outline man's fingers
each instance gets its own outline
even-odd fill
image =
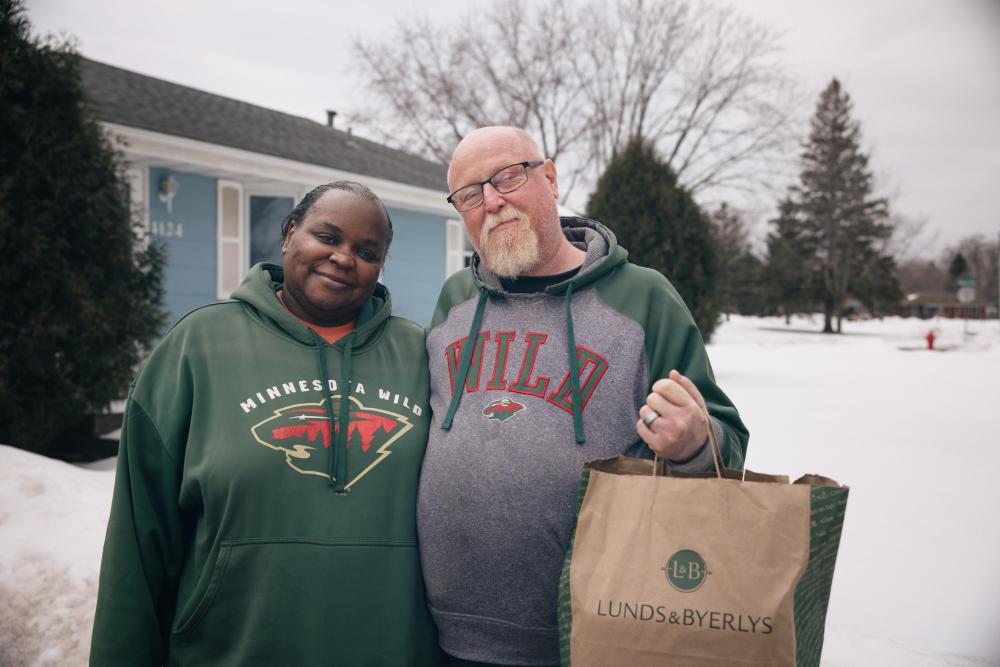
[[[693,399],[703,410],[707,411],[706,404],[702,395],[696,385],[687,377],[675,370],[672,370],[669,377],[687,392]]]
[[[647,396],[646,406],[655,411],[662,416],[670,414],[676,410],[679,406],[666,398],[659,392],[654,391]]]
[[[695,400],[685,388],[678,382],[672,379],[659,379],[653,384],[651,396],[657,395],[676,406],[684,407],[688,405],[695,404]],[[650,403],[651,407],[657,409],[655,404]]]
[[[702,415],[705,411],[705,401],[695,384],[687,377],[673,369],[667,378],[661,378],[655,382],[645,404],[640,409],[636,427],[638,435],[656,453],[667,458],[684,458],[693,453],[704,440],[705,419]]]

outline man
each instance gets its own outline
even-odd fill
[[[556,607],[559,574],[574,521],[582,467],[585,461],[622,454],[666,458],[677,471],[709,470],[712,465],[704,407],[728,465],[741,468],[749,435],[731,402],[716,385],[699,332],[677,292],[660,273],[626,263],[626,253],[602,224],[581,218],[558,218],[556,168],[526,133],[516,128],[488,127],[471,132],[455,150],[448,173],[450,197],[476,250],[471,266],[449,278],[442,291],[427,340],[431,368],[433,421],[418,494],[418,529],[429,604],[439,629],[440,644],[455,664],[553,665],[559,662]]]

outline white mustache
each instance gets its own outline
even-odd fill
[[[483,233],[488,234],[494,228],[500,224],[517,218],[521,216],[521,212],[515,208],[508,206],[500,212],[496,214],[487,214],[484,221]]]

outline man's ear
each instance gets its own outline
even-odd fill
[[[549,183],[550,190],[555,200],[558,200],[558,191],[557,170],[554,162],[550,159],[546,159],[543,167],[546,179]]]
[[[296,225],[293,223],[289,225],[289,226],[284,239],[283,240],[281,249],[283,255],[287,252],[288,245],[291,239],[296,228]]]

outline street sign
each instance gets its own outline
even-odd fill
[[[975,300],[976,291],[975,290],[975,279],[972,277],[963,277],[958,280],[958,284],[957,297],[960,303],[965,304],[970,303]]]

